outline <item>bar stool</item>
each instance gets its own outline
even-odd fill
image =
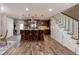
[[[33,36],[34,40],[35,41],[39,41],[39,30],[34,30],[34,38]]]
[[[32,39],[32,30],[29,30],[28,37],[28,41],[32,41],[33,37]]]
[[[28,40],[29,38],[28,33],[29,35],[29,31],[27,30],[25,30],[25,40]]]
[[[39,33],[40,37],[40,41],[44,41],[44,34],[42,30],[40,30],[40,35]]]

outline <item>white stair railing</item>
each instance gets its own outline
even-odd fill
[[[68,16],[61,13],[58,14],[54,16],[56,24],[61,28],[64,28],[65,32],[66,30],[68,34],[72,36],[71,38],[78,40],[79,38],[79,21],[76,20]]]

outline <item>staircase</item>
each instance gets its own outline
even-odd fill
[[[51,37],[55,39],[60,43],[69,49],[77,54],[79,54],[79,33],[78,35],[79,31],[79,21],[78,20],[67,15],[63,13],[60,13],[51,18]]]

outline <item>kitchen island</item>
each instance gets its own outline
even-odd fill
[[[21,41],[22,40],[35,41],[44,41],[44,35],[49,33],[51,31],[47,28],[43,29],[44,27],[43,28],[39,27],[38,29],[24,29],[20,30],[21,37]]]

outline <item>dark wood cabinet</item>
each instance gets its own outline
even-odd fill
[[[38,25],[41,26],[46,26],[50,27],[50,20],[38,20]]]
[[[48,30],[43,30],[44,35],[50,35],[50,29]]]
[[[31,22],[30,24],[31,19],[26,19],[28,20],[24,20],[24,29],[22,30],[20,30],[21,36],[21,40],[35,41],[43,41],[44,39],[44,35],[46,35],[50,34],[50,20],[43,20],[33,19],[35,20],[37,24],[35,25],[37,25],[36,28],[32,29],[34,30],[29,30],[31,29],[30,26]],[[41,28],[41,26],[42,26],[42,27]],[[28,28],[29,28],[29,29],[28,30]],[[45,29],[42,29],[43,28]],[[36,31],[36,29],[37,29],[37,30]]]
[[[37,22],[37,26],[46,26],[50,27],[50,20],[48,19],[49,20],[45,20],[33,19]],[[29,26],[31,19],[26,19],[28,20],[24,20],[24,25],[25,27]]]
[[[44,41],[44,32],[41,30],[20,30],[21,36],[21,40],[25,40],[32,41]]]

